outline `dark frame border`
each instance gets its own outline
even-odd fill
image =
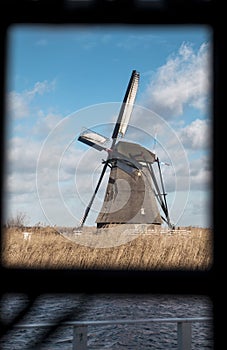
[[[224,81],[224,32],[224,24],[221,19],[224,12],[223,5],[215,3],[215,0],[170,0],[150,1],[150,5],[139,4],[139,0],[92,0],[85,7],[83,1],[70,1],[56,0],[3,0],[1,14],[1,30],[0,34],[1,52],[1,116],[5,115],[5,107],[4,103],[7,59],[7,30],[11,25],[20,23],[59,24],[131,24],[135,25],[146,24],[207,24],[213,29],[213,73],[214,77],[213,88],[213,150],[212,165],[214,170],[213,177],[213,206],[211,212],[213,218],[214,240],[214,262],[212,268],[208,271],[133,271],[97,270],[48,270],[26,269],[8,269],[1,266],[1,294],[8,293],[27,293],[31,295],[36,295],[44,293],[136,293],[194,294],[208,295],[214,303],[214,322],[220,321],[225,298],[223,278],[225,270],[224,249],[224,217],[221,210],[221,205],[224,199],[223,174],[221,170],[224,160],[224,141],[226,137],[222,125],[222,109],[224,109],[224,94],[221,88]],[[1,189],[3,194],[5,153],[4,144],[5,119],[1,117]],[[224,336],[217,326],[215,330],[215,340]],[[1,204],[1,219],[3,214],[3,208]]]

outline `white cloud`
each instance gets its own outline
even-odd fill
[[[212,227],[212,223],[211,198],[211,192],[209,189],[206,191],[201,191],[199,190],[190,192],[189,195],[187,206],[186,206],[182,216],[179,223],[181,225],[193,226],[195,225],[199,227]]]
[[[37,159],[41,145],[41,143],[28,138],[22,138],[16,137],[9,140],[7,146],[7,154],[6,152],[8,173],[22,173],[26,174],[35,172],[36,164]]]
[[[42,95],[47,92],[49,92],[54,89],[56,81],[54,80],[51,82],[49,82],[46,80],[42,82],[36,82],[32,90],[25,91],[25,96],[32,97],[33,97],[37,94]]]
[[[55,81],[54,79],[51,83],[46,80],[42,82],[36,82],[33,88],[29,90],[24,90],[23,92],[19,93],[15,91],[10,92],[7,97],[7,108],[8,112],[13,119],[20,119],[25,118],[30,116],[31,111],[31,107],[30,105],[32,100],[33,100],[36,95],[42,95],[53,90],[55,86]]]
[[[208,149],[211,147],[212,136],[211,133],[211,128],[209,120],[205,120],[197,119],[193,121],[192,122],[192,123],[181,129],[179,133],[179,137],[185,148],[197,150]]]
[[[34,193],[36,192],[36,188],[34,179],[35,179],[34,175],[36,174],[32,173],[27,173],[26,171],[23,173],[14,172],[7,177],[6,187],[6,191],[10,194],[11,194],[15,197],[23,196],[23,199],[27,194],[27,200],[28,198],[30,193]]]
[[[196,54],[190,44],[183,43],[178,52],[177,55],[169,57],[165,65],[159,68],[155,76],[154,75],[143,97],[143,104],[165,118],[168,119],[182,115],[186,104],[201,111],[208,110],[210,95],[209,97],[211,81],[210,48],[209,44],[203,44]]]
[[[205,190],[209,188],[211,189],[212,187],[212,182],[211,184],[212,178],[212,166],[210,157],[208,155],[204,155],[199,158],[191,161],[190,162],[190,172],[191,190]]]
[[[29,116],[30,111],[29,102],[24,95],[25,94],[18,93],[14,91],[13,91],[9,93],[7,103],[7,107],[8,111],[13,118],[18,119],[25,118]]]
[[[59,114],[49,113],[45,115],[45,113],[41,110],[38,112],[39,118],[36,123],[32,129],[32,131],[34,135],[44,137],[42,136],[47,136],[54,128],[62,119],[62,116]]]

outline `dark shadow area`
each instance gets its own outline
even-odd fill
[[[26,294],[7,294],[1,302],[2,315],[3,323],[10,319],[21,304],[27,302],[27,307],[22,308],[24,315],[18,323],[14,318],[1,340],[2,349],[16,348],[31,349],[46,349],[50,348],[61,349],[71,348],[77,327],[80,334],[86,337],[89,349],[111,346],[111,349],[135,349],[139,348],[144,349],[149,348],[163,350],[167,348],[176,349],[179,341],[179,320],[187,320],[190,324],[192,349],[213,349],[213,310],[211,298],[201,295],[193,295],[139,294],[99,293],[101,294],[44,294],[37,297],[32,306],[30,302],[31,300]],[[74,322],[85,325],[89,322],[89,326],[79,330]]]
[[[8,293],[22,293],[28,296],[27,302],[8,324],[2,323],[2,336],[17,324],[32,310],[40,295],[48,293],[61,293],[82,294],[77,304],[70,310],[66,310],[55,319],[55,325],[46,329],[32,344],[33,349],[50,336],[64,322],[83,315],[84,311],[89,305],[90,295],[98,293],[125,293],[142,295],[146,293],[175,295],[204,295],[209,297],[213,304],[214,334],[214,349],[221,349],[220,345],[225,343],[225,335],[221,326],[224,314],[223,313],[226,297],[224,282],[225,270],[224,217],[221,209],[224,196],[224,171],[222,171],[225,146],[223,142],[225,138],[222,116],[223,115],[225,94],[222,89],[224,77],[224,23],[218,18],[222,18],[223,6],[213,1],[206,1],[192,0],[187,2],[174,0],[168,1],[143,2],[135,1],[91,1],[91,5],[78,1],[30,1],[26,0],[20,1],[11,0],[2,2],[0,39],[1,45],[1,119],[1,194],[4,193],[5,154],[6,150],[4,146],[6,125],[5,114],[5,75],[7,63],[7,28],[16,23],[40,23],[53,24],[96,23],[100,24],[113,23],[128,23],[137,25],[162,24],[207,24],[213,29],[213,72],[214,76],[213,91],[213,154],[212,165],[214,170],[213,177],[213,207],[210,214],[213,218],[214,242],[214,260],[213,267],[208,271],[199,272],[181,271],[156,271],[70,270],[7,269],[1,265],[1,295],[3,299]],[[1,219],[5,213],[1,202]]]

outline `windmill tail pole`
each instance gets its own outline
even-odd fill
[[[159,158],[157,158],[158,167],[159,171],[159,174],[161,182],[162,189],[164,200],[165,207],[165,211],[168,227],[172,230],[176,228],[174,226],[170,221],[168,207],[166,199],[166,193],[165,191],[163,179],[161,170]]]
[[[96,195],[100,186],[104,175],[108,165],[108,160],[107,160],[104,165],[98,182],[96,186],[95,190],[87,207],[83,216],[80,221],[80,227],[82,228],[86,220],[93,203]]]
[[[165,214],[165,219],[162,215],[162,219],[168,224],[168,226],[171,230],[175,227],[171,224],[169,216],[168,208],[165,196],[166,196],[164,185],[161,173],[161,170],[159,166],[159,175],[161,180],[162,190],[163,193],[161,193],[157,180],[152,167],[151,164],[147,163],[147,167],[151,175],[155,188],[157,192],[157,199],[162,209],[164,214]],[[158,161],[158,166],[159,164],[159,159]],[[163,199],[164,196],[164,201]]]

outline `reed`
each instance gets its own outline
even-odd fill
[[[212,266],[213,258],[213,238],[211,229],[197,228],[193,228],[182,230],[175,230],[171,234],[158,232],[149,234],[140,234],[134,239],[124,244],[109,248],[90,247],[79,244],[67,239],[58,233],[53,228],[47,227],[45,228],[30,228],[25,230],[33,232],[29,240],[25,240],[23,236],[23,230],[16,228],[7,228],[3,230],[2,245],[2,265],[6,267],[32,268],[83,269],[130,269],[153,270],[167,269],[182,270],[207,270]]]

